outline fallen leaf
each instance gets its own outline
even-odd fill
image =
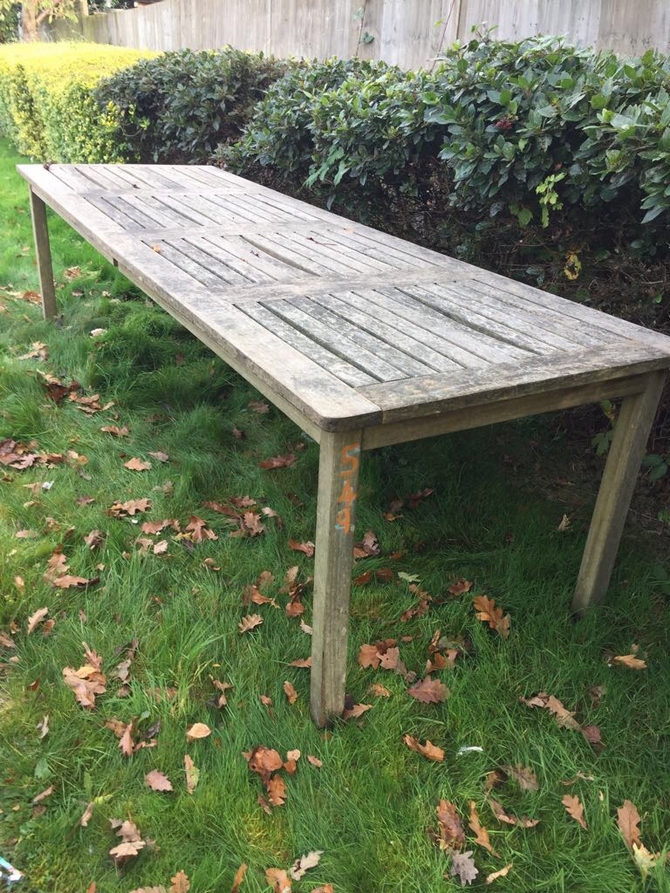
[[[110,819],[110,824],[122,841],[117,847],[111,849],[110,852],[117,864],[122,864],[130,858],[137,856],[146,843],[141,837],[135,825],[130,820],[122,821],[118,819]]]
[[[661,853],[652,853],[642,844],[633,843],[632,849],[633,859],[639,870],[643,879],[646,879],[650,870],[656,867],[658,862],[661,857]]]
[[[291,885],[291,881],[286,871],[278,868],[268,868],[265,873],[266,883],[272,886],[273,890],[273,893],[291,893],[292,889]]]
[[[624,666],[630,669],[639,670],[646,669],[647,665],[645,660],[637,658],[634,654],[625,655],[612,657],[610,663],[620,666]]]
[[[95,705],[95,695],[106,693],[105,676],[94,666],[89,663],[76,670],[70,667],[64,668],[62,672],[65,684],[72,688],[77,701],[84,707],[92,709]]]
[[[290,681],[286,680],[283,684],[283,689],[290,705],[293,705],[298,699],[298,694],[294,687]]]
[[[31,802],[34,806],[43,800],[47,798],[52,794],[55,786],[51,785],[33,798]]]
[[[617,824],[627,847],[632,851],[634,845],[641,846],[639,826],[641,820],[638,810],[631,801],[626,799],[621,807],[617,808]]]
[[[184,757],[187,792],[191,795],[197,786],[199,778],[200,771],[194,764],[190,756],[187,753]]]
[[[300,880],[306,873],[310,869],[316,867],[319,863],[323,851],[313,851],[296,859],[289,871],[290,876],[294,880]]]
[[[490,884],[501,877],[505,877],[513,867],[513,863],[510,863],[501,869],[490,874],[486,878],[485,883]]]
[[[27,634],[31,634],[35,629],[45,618],[49,612],[49,607],[44,607],[39,609],[29,617],[27,627]]]
[[[268,780],[266,787],[270,803],[275,807],[284,805],[287,795],[286,788],[286,784],[283,778],[279,775],[275,774]]]
[[[418,738],[405,734],[403,740],[407,747],[423,756],[427,759],[434,762],[442,762],[444,759],[444,751],[440,748],[434,745],[427,739],[425,744],[421,744]]]
[[[245,876],[248,867],[246,863],[242,863],[239,867],[235,875],[230,893],[240,893],[240,888]]]
[[[479,873],[472,858],[473,852],[469,851],[461,853],[455,852],[452,855],[452,862],[449,874],[453,877],[458,876],[462,886],[471,885]]]
[[[269,412],[270,407],[266,402],[262,401],[251,401],[248,405],[251,410],[256,413],[261,414],[265,414]]]
[[[135,750],[132,734],[133,723],[132,721],[127,724],[121,736],[119,743],[119,747],[124,755],[124,756],[128,757],[132,756]]]
[[[343,710],[342,717],[345,721],[358,718],[373,707],[373,705],[367,704],[357,704],[350,708],[346,708]]]
[[[311,656],[305,659],[296,659],[291,661],[289,665],[294,667],[301,668],[311,668],[312,665]]]
[[[171,878],[171,886],[168,893],[189,893],[191,885],[187,875],[182,869],[176,875]]]
[[[312,558],[315,553],[315,545],[312,541],[304,542],[298,542],[289,538],[288,543],[289,548],[295,551],[303,552],[308,558]]]
[[[562,802],[567,812],[584,830],[588,830],[586,822],[584,818],[584,808],[578,796],[566,794],[562,799]]]
[[[293,775],[297,770],[297,763],[301,756],[301,751],[297,749],[287,751],[287,758],[283,765],[283,767],[289,775]]]
[[[408,689],[408,694],[423,703],[439,703],[444,701],[449,695],[449,689],[437,679],[432,679],[429,674],[422,680],[416,683]]]
[[[283,761],[279,753],[275,750],[259,745],[252,750],[243,754],[248,763],[250,770],[260,775],[264,785],[269,781],[271,774],[283,766]]]
[[[533,770],[529,767],[505,765],[502,767],[505,772],[517,782],[523,791],[539,791],[539,782]]]
[[[495,606],[495,599],[490,599],[486,596],[476,596],[473,601],[474,606],[477,612],[476,615],[477,619],[488,623],[491,628],[495,630],[505,639],[509,636],[511,619],[509,614],[503,616],[503,609]]]
[[[381,553],[381,548],[377,538],[372,530],[368,530],[364,535],[362,540],[354,545],[354,557],[358,559],[368,557],[378,557]]]
[[[39,738],[44,739],[49,732],[49,719],[48,715],[44,715],[41,721],[37,724],[36,728],[40,733]]]
[[[151,508],[151,500],[145,498],[136,500],[132,500],[122,503],[114,503],[109,510],[109,513],[115,517],[133,516],[139,512],[148,512]]]
[[[94,804],[93,802],[89,802],[86,807],[86,808],[79,821],[79,825],[82,827],[87,827],[88,823],[92,817],[93,813]]]
[[[322,768],[323,763],[320,759],[313,755],[307,755],[308,762],[316,768]]]
[[[187,742],[190,743],[196,740],[208,737],[211,733],[211,729],[206,724],[198,722],[194,724],[187,730],[186,735]]]
[[[160,462],[164,463],[169,461],[169,455],[162,451],[148,451],[148,455]]]
[[[369,686],[368,691],[376,697],[390,697],[391,693],[389,689],[382,685],[378,683],[374,683]]]
[[[499,821],[510,825],[528,828],[536,826],[540,820],[533,820],[524,816],[519,817],[506,813],[501,804],[492,798],[489,798],[489,803],[494,814]]]
[[[297,461],[297,457],[293,453],[269,458],[258,463],[259,467],[266,470],[290,467]]]
[[[166,775],[158,770],[152,770],[145,775],[145,784],[153,790],[161,792],[168,792],[173,790],[173,787]]]
[[[258,614],[246,615],[238,624],[239,634],[243,634],[257,627],[263,623],[263,617]]]
[[[460,817],[455,804],[441,798],[436,808],[436,812],[439,828],[439,841],[441,849],[447,849],[460,848],[465,842],[465,836]]]
[[[235,875],[230,893],[240,893],[240,888],[245,876],[248,867],[246,863],[242,863],[239,867]]]
[[[574,717],[574,712],[569,711],[564,706],[561,701],[552,695],[549,695],[545,692],[541,692],[532,698],[528,699],[521,697],[520,700],[528,706],[547,709],[555,715],[556,721],[559,726],[568,728],[577,731],[581,731],[581,727]]]
[[[491,844],[488,830],[481,824],[476,808],[475,801],[470,801],[470,816],[469,827],[476,834],[475,843],[483,847],[494,856],[497,858],[500,857]]]
[[[120,437],[129,436],[130,433],[128,428],[125,426],[119,427],[115,425],[107,425],[109,426],[104,426],[99,429],[103,432],[112,434],[113,436]]]
[[[150,462],[135,457],[124,463],[124,467],[130,470],[137,471],[146,471],[151,469],[152,465]]]
[[[358,658],[359,665],[364,668],[371,667],[376,670],[380,665],[381,655],[379,654],[375,645],[363,644],[360,648]]]

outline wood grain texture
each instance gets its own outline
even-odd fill
[[[57,312],[56,298],[48,227],[45,202],[30,188],[30,202],[32,223],[36,254],[43,314],[45,318],[54,318]]]
[[[601,601],[606,594],[630,502],[654,418],[666,378],[666,371],[648,375],[645,390],[640,394],[629,396],[624,400],[618,416],[586,543],[572,604],[573,612],[580,613]]]
[[[310,699],[312,716],[317,725],[323,726],[342,713],[344,706],[351,579],[360,457],[360,430],[334,434],[323,434],[320,447],[313,613],[311,687]]]

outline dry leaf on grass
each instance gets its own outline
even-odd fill
[[[313,755],[307,755],[308,762],[316,768],[320,768],[323,766],[323,762],[320,759]]]
[[[423,756],[427,759],[434,762],[442,762],[444,759],[444,751],[440,748],[434,745],[427,739],[425,744],[421,744],[418,738],[405,734],[403,740],[407,747]]]
[[[118,845],[109,851],[117,865],[121,865],[129,859],[138,855],[141,850],[146,846],[146,842],[142,839],[136,826],[130,820],[124,821],[117,819],[110,819],[110,824],[120,838],[122,842]]]
[[[181,869],[176,875],[171,878],[171,886],[168,893],[189,893],[191,886],[190,882],[185,872]]]
[[[374,683],[369,686],[368,691],[376,697],[385,697],[387,698],[391,696],[391,691],[384,686],[378,683]]]
[[[539,790],[539,783],[534,771],[528,767],[507,765],[503,765],[503,770],[512,778],[517,782],[522,790],[534,792]]]
[[[187,792],[192,795],[198,783],[200,771],[194,764],[190,756],[187,753],[184,758]]]
[[[476,808],[475,801],[470,801],[470,816],[469,827],[475,834],[475,843],[483,847],[494,856],[498,858],[498,854],[491,844],[488,830],[481,824]]]
[[[342,717],[345,721],[358,718],[373,707],[373,705],[367,704],[357,704],[350,708],[346,708],[343,710]]]
[[[246,615],[238,624],[238,628],[241,635],[254,629],[263,623],[263,617],[258,614],[252,614],[250,615]]]
[[[578,796],[574,795],[566,795],[562,798],[562,802],[569,816],[571,816],[584,830],[588,830],[586,822],[584,818],[584,808]]]
[[[270,868],[265,871],[266,882],[268,886],[272,886],[273,893],[292,893],[291,881],[286,871],[278,868]]]
[[[536,826],[540,820],[536,820],[530,819],[525,816],[518,817],[514,815],[506,813],[506,812],[500,803],[492,798],[489,798],[489,803],[494,814],[498,820],[506,824],[520,827],[529,828]]]
[[[145,784],[153,790],[160,792],[166,792],[173,791],[173,787],[166,775],[158,770],[152,770],[145,775]]]
[[[312,541],[304,542],[299,542],[289,538],[288,545],[291,550],[303,552],[308,558],[312,558],[315,553],[315,545]]]
[[[509,637],[511,619],[509,614],[503,616],[503,609],[495,606],[495,599],[490,599],[486,596],[476,596],[473,601],[476,612],[476,617],[480,620],[489,624],[490,628],[494,629],[504,638]]]
[[[323,851],[312,851],[295,860],[289,872],[290,875],[293,880],[300,880],[306,873],[310,869],[316,867],[319,863]]]
[[[235,875],[230,893],[240,893],[240,888],[245,876],[248,867],[246,863],[242,863],[239,867]]]
[[[416,683],[408,689],[408,694],[423,703],[439,703],[444,701],[449,695],[449,690],[439,679],[432,679],[429,674],[422,680]]]
[[[615,656],[610,659],[610,664],[613,664],[626,667],[630,669],[639,670],[646,669],[647,667],[645,660],[639,658],[634,654],[629,654],[627,655]]]
[[[530,707],[535,707],[548,710],[553,713],[559,726],[568,728],[577,731],[582,731],[581,727],[574,717],[574,711],[568,711],[559,699],[544,692],[540,692],[529,700],[520,696],[520,701]]]
[[[513,863],[509,863],[501,869],[490,874],[486,878],[485,883],[490,884],[501,877],[505,877],[513,867]]]
[[[290,681],[286,680],[283,684],[283,689],[288,701],[291,706],[298,700],[298,694],[294,687]]]
[[[471,885],[478,875],[479,872],[474,863],[472,850],[462,853],[454,852],[452,855],[452,861],[449,874],[453,877],[458,876],[461,882],[461,886]]]
[[[39,609],[29,617],[27,627],[27,635],[31,634],[36,628],[45,618],[49,612],[49,607],[44,607]]]
[[[293,454],[287,454],[269,458],[258,463],[258,465],[261,469],[268,470],[289,467],[295,464],[297,457]]]
[[[639,825],[641,820],[638,810],[630,800],[626,799],[621,807],[617,808],[617,824],[627,847],[632,851],[633,845],[641,845]]]
[[[465,836],[460,817],[456,806],[448,800],[441,799],[436,808],[439,830],[439,842],[440,848],[444,850],[457,848],[459,849],[465,844]]]
[[[211,730],[205,723],[195,723],[187,730],[186,735],[187,742],[190,743],[195,740],[207,737],[211,734]]]
[[[127,469],[135,471],[146,471],[151,469],[152,465],[150,462],[141,459],[137,457],[134,457],[129,460],[123,464]]]
[[[72,667],[65,667],[62,672],[65,684],[72,689],[77,701],[84,707],[92,709],[95,705],[95,695],[106,693],[105,676],[95,667],[90,664],[86,664],[75,671]]]

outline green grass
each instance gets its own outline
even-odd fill
[[[569,439],[548,422],[527,422],[378,451],[364,460],[358,529],[376,532],[383,555],[359,561],[354,573],[391,567],[394,582],[354,586],[347,687],[355,702],[375,704],[362,718],[321,732],[309,721],[309,672],[289,665],[309,653],[310,639],[283,610],[282,578],[294,563],[309,577],[313,563],[287,541],[313,539],[318,448],[276,410],[257,415],[248,405],[259,395],[131,286],[58,220],[52,227],[60,320],[49,324],[22,294],[36,287],[25,186],[12,169],[17,160],[3,145],[0,160],[0,439],[35,440],[42,452],[77,453],[87,459],[24,470],[0,468],[0,630],[14,637],[16,649],[0,649],[0,853],[26,873],[23,893],[74,893],[96,882],[98,893],[119,893],[164,884],[181,869],[189,875],[194,893],[228,893],[240,863],[250,865],[241,893],[264,892],[266,867],[286,868],[309,850],[324,850],[320,865],[294,884],[297,893],[330,883],[338,893],[428,893],[461,888],[448,874],[450,862],[430,838],[441,797],[457,804],[480,874],[472,889],[486,889],[485,876],[511,862],[514,868],[489,889],[583,893],[670,891],[664,860],[643,881],[616,828],[616,810],[629,798],[641,812],[641,838],[649,850],[664,853],[670,842],[670,633],[667,598],[652,574],[653,561],[634,526],[627,532],[606,606],[574,625],[568,606],[588,522],[592,469],[573,468]],[[446,703],[422,705],[408,696],[401,675],[357,666],[359,645],[382,638],[412,636],[399,646],[407,668],[422,675],[434,630],[469,647],[453,669],[438,673],[452,693]],[[241,753],[260,745],[303,753],[284,805],[267,816],[257,801],[262,781],[250,772]],[[219,538],[192,547],[167,529],[168,555],[139,554],[136,542],[143,519],[178,519],[184,528],[193,514],[206,519]],[[283,528],[269,517],[262,537],[235,539],[225,518],[202,504],[248,494],[281,514]],[[540,790],[526,793],[510,779],[493,793],[509,811],[541,819],[534,829],[513,828],[494,819],[483,785],[488,771],[509,764],[533,768]],[[62,680],[62,668],[84,665],[83,641],[101,655],[108,686],[91,711],[81,708]],[[597,753],[578,732],[560,728],[548,711],[529,708],[519,701],[542,690],[558,697],[583,722],[599,725],[605,747]],[[79,383],[113,407],[88,417],[67,399],[59,406],[47,398],[41,377],[44,372]],[[244,588],[267,569],[277,578],[269,590],[281,607],[251,606],[265,621],[249,635],[238,634]],[[109,818],[132,819],[144,837],[155,841],[119,873],[107,853],[117,844]],[[146,730],[160,722],[156,745],[125,758],[106,722],[113,718]],[[475,619],[472,594],[489,594],[511,614],[511,635],[506,641]],[[88,589],[56,589],[44,576],[48,559],[61,546],[73,574],[101,579]],[[426,616],[400,621],[415,600],[398,572],[414,575],[435,600]],[[429,487],[436,493],[392,523],[382,518],[391,499]],[[109,516],[112,503],[149,497],[154,508],[138,522]],[[446,750],[443,764],[430,763],[403,745],[404,733],[427,739]],[[500,858],[475,845],[466,822],[472,799]],[[568,503],[536,483],[561,476],[567,467],[581,493]],[[125,698],[111,674],[134,637],[139,641]],[[637,642],[649,666],[641,672],[608,666],[607,656],[628,653]],[[566,815],[561,797],[577,793],[586,808],[587,832]],[[55,623],[49,635],[26,632],[28,617],[45,605]],[[159,450],[170,456],[144,473],[128,471],[123,462]],[[290,469],[262,471],[259,460],[296,449],[299,461]],[[152,768],[168,774],[174,792],[154,793],[143,782]],[[210,676],[233,684],[227,707],[216,709]],[[187,745],[184,731],[195,721],[209,724],[212,736]],[[185,792],[184,754],[201,770],[194,794]],[[474,582],[472,592],[452,599],[446,589],[461,576]],[[47,361],[19,359],[35,341],[48,345]],[[92,551],[82,538],[95,528],[104,533],[104,545]],[[99,428],[127,424],[131,435],[117,439]],[[367,690],[374,681],[389,687],[390,698],[376,698]],[[290,707],[281,688],[288,679],[300,698]],[[36,812],[31,799],[53,784],[53,792]],[[87,828],[78,821],[91,801],[95,807]],[[565,511],[573,521],[566,533],[556,530]],[[50,731],[41,739],[37,726],[47,714]],[[484,751],[457,756],[462,746],[480,746]],[[307,763],[308,753],[324,761],[321,770]],[[262,693],[273,699],[272,711],[260,704]],[[167,687],[174,690],[171,700],[155,696]],[[591,687],[605,690],[595,707]],[[70,280],[64,270],[77,266],[81,273]]]

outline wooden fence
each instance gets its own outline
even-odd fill
[[[651,46],[667,51],[670,47],[670,4],[665,0],[473,0],[163,0],[148,6],[85,16],[79,24],[84,37],[92,41],[159,50],[216,48],[229,44],[240,49],[262,51],[282,57],[354,57],[382,59],[406,68],[429,67],[438,52],[456,39],[467,39],[474,25],[496,26],[496,35],[502,38],[518,38],[540,33],[562,35],[571,42],[615,50],[625,55],[638,55]]]

